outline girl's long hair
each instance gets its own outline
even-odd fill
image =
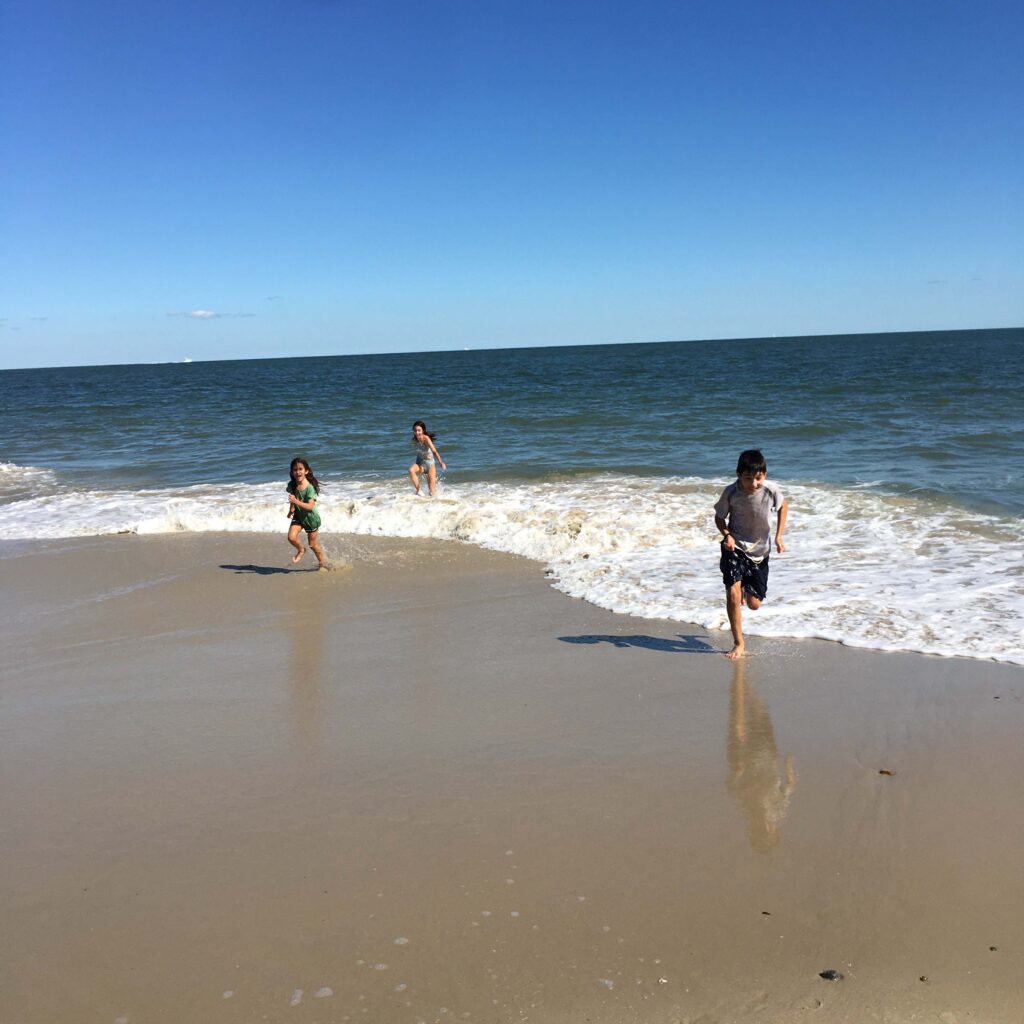
[[[424,421],[418,420],[413,423],[412,428],[414,432],[417,426],[421,427],[424,434],[432,440],[436,440],[436,435],[427,431]]]
[[[307,460],[301,456],[293,459],[290,465],[290,481],[288,489],[291,493],[294,493],[295,483],[295,478],[294,474],[296,466],[301,464],[305,468],[307,480],[312,484],[318,495],[322,487],[314,475]]]

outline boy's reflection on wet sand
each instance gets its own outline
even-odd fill
[[[787,756],[781,771],[770,715],[767,708],[746,678],[747,665],[743,658],[735,662],[730,698],[729,730],[727,740],[728,788],[742,808],[747,820],[748,839],[755,849],[765,853],[778,844],[780,822],[785,816],[796,785],[796,776],[792,757]]]

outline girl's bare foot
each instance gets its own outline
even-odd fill
[[[300,548],[296,554],[291,560],[292,564],[297,564],[301,559],[305,553],[305,548]]]
[[[730,660],[736,660],[742,658],[745,652],[745,644],[736,644],[729,652],[724,655],[724,657]]]

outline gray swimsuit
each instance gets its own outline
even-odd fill
[[[421,468],[427,467],[435,465],[434,457],[429,445],[424,442],[418,442],[413,439],[412,444],[416,452],[416,464]]]

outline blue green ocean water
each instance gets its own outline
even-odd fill
[[[773,560],[770,599],[749,627],[751,634],[824,637],[862,646],[1024,661],[1024,329],[789,338],[0,371],[0,540],[113,533],[236,530],[277,533],[282,527],[281,494],[291,456],[303,453],[325,485],[321,500],[325,542],[351,534],[442,537],[537,558],[565,592],[619,611],[723,626],[711,504],[732,475],[739,450],[758,446],[791,503],[788,553]],[[412,420],[425,419],[448,466],[434,501],[415,498],[405,476]]]

